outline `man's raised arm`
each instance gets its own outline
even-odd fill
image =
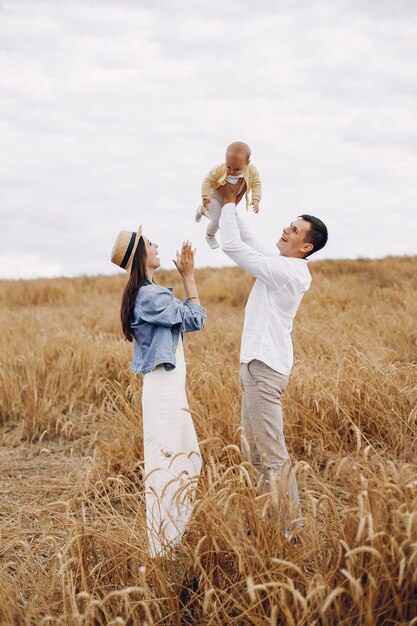
[[[225,203],[222,209],[220,220],[220,234],[222,250],[233,260],[244,269],[263,282],[274,289],[280,289],[288,279],[288,266],[284,259],[278,256],[274,257],[266,256],[254,248],[243,241],[239,227],[236,209],[236,194],[235,185],[227,184],[218,189],[224,199]]]

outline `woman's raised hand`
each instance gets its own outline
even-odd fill
[[[180,252],[176,251],[176,260],[172,259],[179,273],[185,278],[193,277],[194,273],[194,258],[196,250],[195,248],[193,251],[191,242],[187,241],[182,243],[182,247]]]

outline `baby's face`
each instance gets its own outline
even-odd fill
[[[242,175],[249,161],[247,158],[243,158],[241,155],[232,153],[226,153],[226,162],[225,160],[226,166],[227,174],[233,176],[238,176]]]

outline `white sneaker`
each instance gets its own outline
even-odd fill
[[[218,249],[220,246],[215,237],[214,236],[210,237],[206,235],[206,240],[209,246],[213,249]]]
[[[196,211],[195,216],[195,221],[198,222],[201,220],[202,216],[201,210],[202,206],[200,205],[199,205]]]

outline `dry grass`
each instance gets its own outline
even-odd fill
[[[296,460],[306,525],[301,546],[284,543],[269,509],[257,492],[251,467],[242,461],[238,445],[239,408],[238,357],[243,308],[253,280],[237,269],[198,271],[198,283],[208,314],[206,331],[186,337],[189,399],[205,461],[192,524],[174,559],[151,560],[146,553],[142,480],[142,435],[140,421],[140,379],[129,373],[131,346],[124,342],[119,331],[118,310],[124,277],[0,282],[1,349],[0,366],[1,500],[0,625],[67,625],[206,624],[218,625],[309,624],[332,625],[417,624],[417,509],[416,450],[417,258],[312,263],[313,287],[302,303],[293,331],[296,360],[284,402],[287,444]],[[161,271],[158,281],[181,291],[176,275]]]

